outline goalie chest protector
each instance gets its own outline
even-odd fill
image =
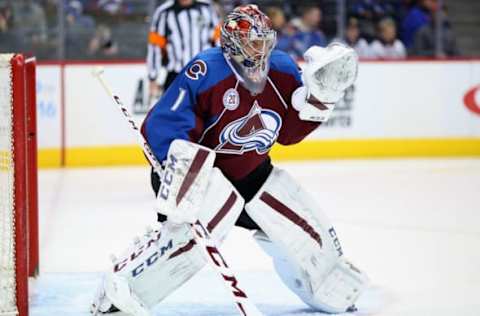
[[[290,104],[292,93],[302,85],[299,69],[293,60],[285,53],[273,50],[270,61],[269,79],[262,93],[253,95],[241,84],[222,53],[221,49],[217,47],[205,51],[196,56],[182,71],[147,116],[142,127],[142,131],[158,159],[164,160],[170,143],[175,139],[180,138],[195,142],[215,150],[217,154],[215,164],[229,179],[238,180],[244,178],[268,157],[268,153],[275,142],[285,145],[296,143],[304,138],[317,127],[318,123],[302,121],[298,117],[298,113]]]

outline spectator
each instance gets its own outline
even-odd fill
[[[310,46],[316,45],[324,47],[328,44],[325,35],[320,29],[320,24],[322,17],[322,12],[318,6],[306,6],[301,9],[301,18],[297,18],[291,21],[292,25],[297,29],[295,33],[292,37],[292,43],[288,53],[294,58],[298,59],[303,58],[303,54]]]
[[[11,9],[7,6],[2,6],[0,9],[0,33],[5,34],[3,33],[7,33],[10,29],[12,24],[11,15]]]
[[[7,5],[3,5],[0,8],[0,52],[5,53],[10,52],[14,52],[19,50],[21,45],[18,40],[19,37],[15,33],[12,29],[13,23],[11,8]]]
[[[373,58],[396,59],[406,58],[406,50],[402,42],[399,40],[397,38],[396,26],[394,20],[390,18],[386,18],[379,22],[379,39],[375,40],[371,45],[371,53]]]
[[[47,24],[45,12],[41,6],[32,0],[18,0],[12,3],[13,28],[15,29],[24,40],[27,47],[43,44],[47,41]]]
[[[401,25],[402,22],[408,14],[413,7],[417,4],[417,0],[401,0],[398,2],[400,2],[397,9],[396,8],[395,16],[397,23],[397,25]]]
[[[370,47],[368,43],[365,39],[360,36],[360,30],[358,20],[355,18],[350,18],[347,25],[345,35],[345,39],[341,41],[354,48],[358,55],[363,58],[367,58],[371,57]]]
[[[95,31],[95,22],[92,17],[83,14],[83,6],[81,2],[77,0],[72,0],[67,2],[65,10],[66,14],[65,18],[66,20],[66,32],[65,43],[67,58],[84,58],[86,57],[90,39],[91,39]]]
[[[401,38],[407,49],[410,49],[413,45],[415,34],[421,27],[426,25],[430,23],[432,19],[432,12],[435,12],[437,5],[437,0],[420,0],[419,4],[412,7],[402,22],[401,33]]]
[[[83,27],[89,29],[95,26],[95,20],[90,16],[84,14],[84,6],[81,1],[77,0],[70,0],[66,2],[65,12],[66,16],[67,26],[74,26]]]
[[[396,7],[395,3],[391,1],[371,0],[352,0],[350,4],[348,12],[349,15],[358,19],[358,24],[362,37],[365,37],[368,41],[372,40],[375,36],[375,27],[378,22],[382,19],[389,16],[394,16],[396,12]]]
[[[116,42],[112,38],[111,29],[104,25],[99,25],[96,30],[94,36],[90,40],[88,50],[88,54],[95,57],[100,58],[110,57],[114,56],[118,54],[118,46]]]
[[[123,0],[98,0],[98,4],[97,5],[99,9],[111,15],[115,15],[121,13],[123,5]]]
[[[435,26],[436,22],[432,19],[428,24],[420,28],[415,35],[413,47],[410,54],[414,56],[433,57],[442,58],[456,56],[460,55],[454,34],[446,15],[446,11],[442,10],[438,18],[441,19],[441,36],[442,52],[436,52],[436,33]]]
[[[286,20],[285,16],[282,10],[278,7],[270,7],[266,10],[266,14],[271,18],[273,29],[277,31],[277,40],[276,49],[278,49],[287,52],[291,49],[292,41],[292,35],[294,34],[295,30]]]

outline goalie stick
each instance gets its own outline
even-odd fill
[[[232,297],[241,316],[264,316],[249,299],[245,291],[239,287],[238,279],[228,265],[217,247],[215,242],[203,224],[198,220],[191,226],[193,234],[198,245],[203,249],[205,256],[219,276],[220,279]],[[103,78],[103,68],[99,67],[94,67],[92,73],[98,80],[107,94],[109,95],[130,125],[136,132],[138,136],[138,140],[145,154],[155,171],[161,178],[162,172],[161,164],[154,155],[146,140],[140,131],[135,121],[118,96],[114,94]]]

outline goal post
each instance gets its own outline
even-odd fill
[[[38,228],[39,224],[38,213],[38,173],[37,150],[37,131],[36,102],[36,60],[33,58],[25,60],[25,79],[26,101],[26,127],[27,157],[27,176],[28,218],[28,234],[29,238],[28,255],[28,275],[33,277],[39,273],[39,233]]]
[[[26,59],[22,54],[0,54],[0,315],[9,315],[28,316],[28,276],[34,276],[38,271],[39,258],[38,249],[38,216],[36,128],[35,69],[35,58]]]

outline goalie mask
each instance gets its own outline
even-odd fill
[[[266,81],[269,68],[269,58],[276,42],[276,32],[273,30],[271,20],[264,13],[260,11],[256,5],[245,5],[236,8],[226,16],[221,29],[221,45],[224,53],[228,60],[232,61],[232,65],[243,80],[245,87],[253,93],[257,94],[261,92],[265,86]]]

